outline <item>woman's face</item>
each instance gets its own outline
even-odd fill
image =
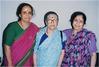
[[[73,21],[73,29],[78,31],[82,30],[82,29],[84,25],[84,20],[82,15],[79,15],[75,17]]]
[[[48,14],[47,21],[47,26],[50,30],[54,30],[57,26],[58,24],[58,20],[56,15],[52,14],[50,14],[49,16]]]
[[[24,6],[22,9],[20,16],[21,14],[21,20],[25,22],[30,22],[30,21],[32,17],[32,11],[30,7],[28,6]]]

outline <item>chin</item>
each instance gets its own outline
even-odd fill
[[[30,19],[25,19],[26,22],[30,22]]]
[[[55,30],[57,28],[51,28],[51,30]]]
[[[74,30],[80,31],[83,29],[76,29]]]

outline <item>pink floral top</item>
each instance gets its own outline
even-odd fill
[[[68,29],[64,30],[65,35],[66,33],[67,39],[67,40],[65,44],[65,54],[64,58],[62,62],[62,67],[88,67],[90,64],[91,58],[91,54],[94,52],[96,52],[96,39],[95,34],[90,31],[89,31],[86,29],[84,29],[79,32],[78,32],[76,36],[73,36],[72,33],[73,30],[71,29]]]

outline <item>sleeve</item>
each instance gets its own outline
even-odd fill
[[[62,46],[62,50],[66,49],[65,48],[65,43],[67,39],[67,36],[63,33],[62,32],[63,37]]]
[[[89,37],[90,41],[89,50],[91,54],[94,52],[96,52],[97,48],[96,47],[96,37],[94,33],[91,33]]]
[[[14,40],[15,34],[14,28],[10,25],[8,25],[5,29],[3,33],[3,44],[5,44],[9,46],[11,46]]]
[[[38,34],[37,32],[35,43],[34,49],[34,53],[38,53],[37,52],[39,46],[39,42],[38,41],[39,39]]]

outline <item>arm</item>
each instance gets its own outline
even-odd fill
[[[61,54],[59,58],[58,65],[58,67],[61,67],[62,61],[64,57],[65,51],[65,42],[67,37],[66,37],[64,33],[61,32],[61,36],[62,46],[62,50]]]
[[[96,52],[92,53],[91,58],[91,66],[89,67],[95,67],[96,61],[96,53],[94,53]]]
[[[16,34],[15,29],[14,27],[16,26],[12,26],[15,24],[11,23],[9,24],[8,25],[3,32],[3,40],[4,52],[7,60],[8,66],[12,66],[13,64],[11,54],[11,47],[15,39],[15,32]]]
[[[37,67],[36,59],[36,55],[37,54],[33,53],[33,57],[34,63],[34,67]]]
[[[9,46],[5,44],[4,47],[6,58],[7,58],[8,66],[13,66],[12,61],[11,54],[11,50],[10,46]]]
[[[96,49],[97,51],[96,45],[96,41],[97,43],[96,37],[94,33],[91,33],[89,37],[91,42],[90,47],[89,45],[89,49],[91,56],[91,62],[90,67],[95,67],[96,61]]]
[[[34,67],[37,67],[37,53],[39,45],[39,39],[38,41],[39,37],[38,33],[37,33],[35,41],[34,47],[33,51],[34,49],[33,55]]]
[[[61,67],[61,65],[64,55],[64,50],[62,50],[58,63],[58,67]]]

